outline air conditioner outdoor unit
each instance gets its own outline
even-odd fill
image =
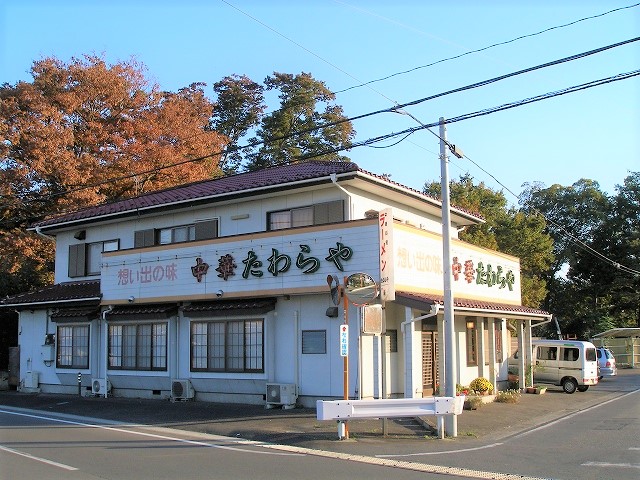
[[[295,384],[288,384],[268,383],[266,386],[266,405],[268,409],[274,406],[281,406],[284,408],[291,408],[295,407],[298,395],[297,392],[297,388]]]
[[[172,381],[171,396],[172,400],[185,400],[194,398],[195,392],[192,385],[190,381],[185,379],[186,380],[176,380]]]
[[[111,390],[111,384],[108,379],[100,378],[92,378],[91,388],[92,394],[97,395],[103,395],[108,394]]]

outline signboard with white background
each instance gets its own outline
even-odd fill
[[[519,305],[521,301],[520,268],[519,260],[515,257],[486,249],[456,240],[451,241],[452,278],[451,286],[455,297]],[[400,224],[394,224],[394,267],[395,289],[443,295],[443,286],[442,236]]]
[[[104,253],[101,274],[101,286],[104,302],[125,302],[132,296],[135,300],[158,301],[170,299],[192,300],[216,298],[221,291],[226,296],[254,296],[327,291],[326,277],[331,274],[340,277],[359,271],[375,273],[378,269],[377,225],[374,219],[337,226],[313,227],[298,230],[294,233],[270,232],[226,238]]]

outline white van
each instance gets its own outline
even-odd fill
[[[592,343],[584,341],[560,340],[532,340],[532,349],[533,379],[534,383],[542,383],[562,386],[565,392],[571,394],[577,390],[584,393],[590,386],[598,383],[598,367],[596,355],[596,348]],[[510,372],[517,373],[518,359],[518,352],[516,351],[513,356],[509,358],[508,365]]]

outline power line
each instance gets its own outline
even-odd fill
[[[473,50],[454,56],[438,60],[431,63],[412,68],[408,70],[397,72],[387,76],[372,80],[340,90],[333,93],[343,93],[347,91],[376,83],[398,76],[410,73],[414,71],[430,67],[442,63],[453,60],[476,53],[482,52],[498,46],[506,45],[527,38],[543,34],[554,30],[563,28],[574,25],[578,23],[597,18],[619,11],[636,7],[640,5],[640,3],[635,4],[610,10],[603,13],[579,19],[568,23],[547,28],[537,32],[520,36],[506,41],[496,43],[477,49]]]
[[[640,70],[636,70],[566,88],[555,92],[551,92],[541,95],[462,115],[449,119],[445,123],[454,123],[512,108],[587,89],[617,81],[625,80],[640,75]],[[440,121],[424,124],[399,132],[387,134],[356,143],[343,147],[338,147],[318,153],[296,157],[293,160],[302,161],[362,146],[370,145],[388,139],[405,135],[398,143],[402,141],[415,132],[439,125]],[[563,226],[547,218],[542,212],[535,211],[550,223],[554,225],[574,243],[589,253],[610,264],[621,271],[635,275],[640,275],[640,271],[634,270],[610,259],[587,245],[568,232]],[[216,153],[194,159],[185,160],[169,166],[161,167],[146,171],[110,179],[63,192],[51,196],[59,196],[77,191],[102,185],[148,173],[152,173],[184,164],[202,160],[214,156],[219,155],[224,152],[216,152]],[[517,199],[517,195],[505,186],[498,180],[466,155],[463,156],[469,160],[484,172],[488,174]],[[23,204],[27,204],[37,200],[24,201]],[[245,148],[245,146],[233,150]]]
[[[640,75],[640,70],[619,74],[615,76],[597,80],[556,91],[501,105],[447,119],[447,123],[455,123],[477,117],[486,115],[536,102],[617,81],[625,80]],[[229,150],[226,149],[203,156],[191,159],[187,159],[170,165],[158,167],[144,171],[120,176],[52,194],[48,198],[64,195],[89,188],[93,188],[110,183],[157,172],[178,166],[203,160],[229,152],[229,153],[262,144],[281,140],[298,134],[323,128],[349,120],[343,120],[339,122],[333,122],[284,136],[261,141],[251,142],[247,145],[235,147]],[[413,133],[424,129],[428,129],[439,125],[439,121],[426,124],[421,122],[420,126],[407,129],[399,132],[395,132],[342,146],[335,147],[318,153],[293,157],[297,161],[309,159],[380,142],[392,138]],[[376,112],[372,114],[391,112],[397,109],[390,109]],[[32,203],[43,199],[31,199],[22,203]]]

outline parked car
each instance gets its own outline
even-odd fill
[[[590,386],[598,383],[599,378],[596,348],[591,342],[567,340],[541,340],[532,340],[532,366],[533,382],[562,386],[565,393],[572,394],[576,391],[585,392]],[[509,378],[516,380],[518,374],[519,354],[517,350],[508,360]]]
[[[598,366],[598,376],[600,380],[604,376],[613,376],[617,375],[617,370],[615,357],[610,350],[604,347],[598,347],[596,352],[597,356]]]

